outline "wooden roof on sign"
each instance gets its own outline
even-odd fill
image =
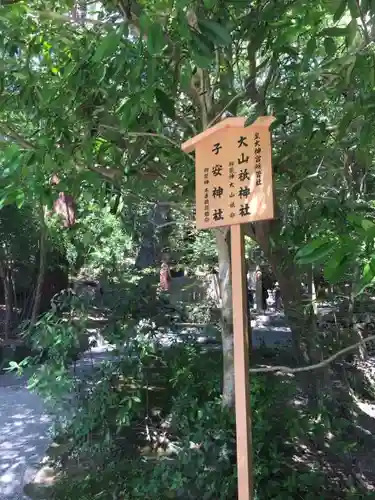
[[[195,150],[196,146],[201,142],[212,136],[214,136],[217,131],[227,128],[242,128],[245,126],[246,118],[244,117],[230,117],[225,119],[213,126],[200,133],[182,144],[181,148],[183,152],[189,153]],[[265,128],[269,128],[269,127],[275,119],[273,116],[262,116],[257,118],[251,127]]]

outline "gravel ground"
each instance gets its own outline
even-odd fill
[[[37,395],[29,392],[26,387],[26,379],[18,377],[12,374],[0,375],[0,420],[1,424],[0,443],[0,500],[24,500],[28,498],[23,493],[23,488],[35,475],[38,465],[50,443],[48,432],[51,420],[44,410],[42,401]]]

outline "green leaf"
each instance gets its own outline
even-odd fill
[[[123,212],[124,206],[124,200],[122,196],[121,198],[117,208],[116,214],[121,214]]]
[[[352,19],[352,21],[348,24],[347,29],[347,34],[346,39],[348,47],[351,46],[357,34],[358,26],[356,19]]]
[[[369,262],[365,264],[362,275],[361,280],[361,282],[362,286],[371,283],[375,276],[375,256],[373,256]]]
[[[22,208],[23,204],[24,206],[25,198],[25,194],[23,191],[19,190],[17,193],[16,198],[16,204],[18,209]]]
[[[210,41],[198,33],[192,32],[192,38],[191,42],[192,50],[193,51],[192,56],[195,61],[199,67],[204,68],[208,68],[212,61],[214,57],[214,48]]]
[[[373,4],[373,0],[363,0],[361,1],[361,5],[360,7],[363,14],[367,14],[370,10],[371,12],[371,7],[375,8],[375,4]]]
[[[226,46],[231,45],[232,41],[232,37],[225,27],[211,20],[199,20],[198,23],[200,29],[203,34],[215,44],[219,46]]]
[[[301,247],[298,251],[296,255],[297,258],[303,257],[308,255],[312,253],[318,248],[327,243],[327,239],[316,239]]]
[[[103,38],[98,46],[92,59],[95,62],[99,62],[105,58],[110,56],[114,54],[118,48],[119,42],[122,36],[118,32],[113,30],[107,36]]]
[[[141,101],[139,95],[133,96],[121,105],[121,111],[120,118],[122,126],[126,128],[130,127],[141,111]]]
[[[366,231],[373,230],[375,227],[375,223],[367,219],[363,219],[361,222],[361,224],[364,230]]]
[[[244,126],[247,127],[251,125],[254,121],[254,116],[250,116],[246,119],[245,124]]]
[[[181,70],[179,74],[179,77],[181,88],[186,90],[190,88],[190,85],[192,77],[192,70],[190,64],[189,65],[185,65],[181,67]]]
[[[333,284],[338,282],[344,276],[350,262],[349,255],[341,248],[337,248],[326,263],[324,269],[324,275],[329,282]]]
[[[322,261],[328,256],[330,255],[336,245],[336,242],[324,240],[320,239],[321,240],[316,240],[306,245],[297,252],[296,257],[297,262],[302,265],[305,264],[310,264],[315,262]]]
[[[208,58],[197,53],[193,53],[192,55],[192,59],[197,66],[202,69],[207,69],[211,66],[212,62],[212,58]]]
[[[20,71],[15,71],[11,74],[14,76],[24,81],[28,81],[29,79],[29,74],[25,73],[23,73]]]
[[[312,118],[311,120],[311,116],[307,114],[308,115],[303,116],[302,123],[302,128],[306,137],[311,136],[311,135],[313,131],[314,124]]]
[[[363,227],[362,225],[363,217],[355,213],[351,213],[347,215],[347,219],[353,226],[357,228],[361,228]]]
[[[11,371],[18,370],[19,369],[19,365],[18,363],[14,361],[11,361],[8,363],[9,367],[9,371]]]
[[[345,82],[346,85],[349,85],[351,81],[351,76],[354,68],[356,64],[356,58],[354,55],[351,61],[348,65],[346,69]],[[347,42],[349,46],[349,42],[347,40]]]
[[[166,39],[163,32],[162,27],[157,23],[153,23],[149,28],[147,34],[147,44],[148,50],[152,56],[160,53],[166,45]]]
[[[358,0],[347,0],[348,5],[350,12],[351,15],[353,19],[360,17],[360,13],[358,4]]]
[[[347,0],[342,0],[333,17],[333,21],[335,22],[339,21],[342,17],[345,11],[347,4]]]
[[[161,109],[165,114],[167,116],[172,119],[175,118],[175,101],[168,96],[164,91],[156,87],[155,91],[155,95],[157,102]]]
[[[87,232],[83,234],[81,240],[84,247],[86,247],[90,246],[91,242],[93,241],[93,237],[91,233]]]
[[[327,37],[326,39],[325,37],[324,43],[325,51],[328,57],[331,57],[335,55],[336,53],[336,45],[334,39],[331,37]]]
[[[322,30],[320,34],[323,35],[331,37],[343,37],[347,36],[348,32],[348,28],[347,27],[343,28],[339,27],[330,27],[332,28],[327,28]]]
[[[305,61],[310,59],[315,51],[316,49],[317,44],[316,37],[312,37],[308,42],[306,46],[306,50],[304,55],[304,59]]]
[[[360,142],[359,146],[362,150],[366,150],[369,143],[372,139],[373,133],[372,122],[367,122],[367,121],[362,124],[362,126],[360,132]],[[374,68],[374,72],[375,74],[375,70]]]
[[[340,122],[339,126],[338,127],[338,131],[337,140],[339,140],[343,138],[347,132],[350,124],[354,118],[355,114],[355,110],[352,106],[344,115]]]

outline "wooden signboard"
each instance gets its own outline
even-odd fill
[[[260,117],[250,127],[244,127],[245,118],[228,118],[183,144],[182,148],[186,153],[195,149],[196,161],[196,225],[198,229],[204,229],[251,222],[273,218],[273,189],[271,155],[271,143],[269,129],[274,117]]]
[[[249,341],[244,243],[244,238],[241,224],[274,218],[273,187],[271,156],[271,139],[269,129],[274,117],[259,117],[250,127],[245,127],[245,118],[228,118],[184,143],[181,150],[188,152],[195,150],[196,196],[196,227],[202,229],[231,226],[231,268],[233,307],[234,353],[236,426],[238,484],[238,500],[253,500],[251,418],[249,376]]]

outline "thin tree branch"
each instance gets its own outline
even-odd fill
[[[258,368],[253,368],[248,371],[251,373],[273,373],[277,372],[291,374],[304,372],[311,371],[323,368],[327,366],[334,361],[339,357],[347,353],[352,351],[361,346],[375,340],[375,334],[362,340],[343,349],[332,355],[326,359],[318,363],[311,365],[301,367],[293,368],[285,366],[277,366]]]
[[[221,110],[208,124],[207,128],[209,128],[216,124],[217,121],[219,121],[224,112],[227,111],[230,106],[236,101],[242,97],[246,96],[247,88],[234,96]]]
[[[290,192],[294,189],[299,185],[304,183],[307,179],[315,178],[319,176],[320,170],[323,164],[323,162],[324,158],[322,158],[315,172],[303,178],[292,184],[288,190]]]
[[[275,57],[271,59],[269,69],[263,85],[262,86],[260,90],[260,92],[262,99],[263,103],[263,107],[266,108],[265,104],[267,91],[274,77],[277,70],[277,60]]]
[[[181,145],[169,137],[162,134],[145,132],[127,132],[127,135],[131,137],[132,136],[137,137],[137,136],[141,137],[142,136],[149,137],[153,137],[161,139],[167,141],[171,144],[175,146],[176,148],[181,149]],[[194,161],[193,157],[188,153],[184,152],[192,161]]]
[[[45,18],[62,23],[66,23],[82,27],[82,20],[76,20],[70,16],[66,15],[59,14],[55,12],[47,10],[42,11],[32,11],[30,16]],[[85,24],[91,24],[95,26],[99,26],[98,25],[109,28],[113,28],[117,24],[106,21],[96,19],[92,18],[86,17],[84,21]]]
[[[10,127],[9,125],[2,123],[0,123],[0,131],[1,131],[11,140],[13,140],[19,144],[22,148],[30,150],[31,149],[35,149],[35,146],[24,138],[17,132]]]
[[[164,223],[160,224],[153,222],[152,223],[155,227],[156,228],[158,229],[166,227],[175,225],[190,224],[192,225],[195,224],[195,220],[188,220],[180,221],[182,220],[179,220],[175,221],[171,221]]]
[[[369,44],[371,41],[370,35],[368,30],[365,17],[359,0],[356,0],[356,2],[359,14],[360,14],[361,24],[362,24],[364,37],[366,44]]]
[[[130,137],[152,137],[161,139],[168,142],[174,146],[178,149],[181,150],[181,144],[180,144],[176,141],[165,135],[157,133],[145,132],[134,132],[124,131],[124,135],[125,134]],[[114,127],[112,127],[108,125],[101,125],[102,128],[109,130],[117,131],[119,130]],[[188,156],[191,161],[194,161],[193,157],[188,153],[184,152],[184,154]]]

